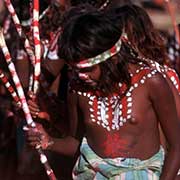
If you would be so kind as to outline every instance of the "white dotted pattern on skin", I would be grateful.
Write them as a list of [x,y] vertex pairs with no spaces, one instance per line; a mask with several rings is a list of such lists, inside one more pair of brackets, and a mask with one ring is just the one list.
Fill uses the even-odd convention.
[[156,68],[158,72],[162,73],[164,78],[168,77],[167,76],[166,74],[169,70],[170,71],[174,73],[174,76],[170,77],[170,79],[173,84],[178,91],[178,92],[180,96],[179,85],[176,79],[177,78],[178,80],[178,76],[174,69],[170,68],[167,66],[166,65],[162,66],[156,62],[155,62],[151,60],[150,59],[150,64],[151,62],[152,67]]
[[[95,97],[97,96],[90,94],[92,93],[83,93],[79,91],[78,90],[78,95],[86,97],[89,99],[88,103],[90,106],[90,117],[92,122],[96,123],[100,126],[101,126],[108,131],[115,130],[119,130],[119,128],[123,126],[127,121],[127,120],[132,118],[131,113],[132,115],[132,111],[133,101],[132,94],[133,90],[139,87],[140,85],[145,83],[148,78],[150,78],[157,73],[157,70],[151,70],[149,73],[145,74],[142,78],[137,81],[139,82],[134,83],[127,92],[125,96],[127,102],[125,108],[127,109],[126,116],[122,116],[123,112],[123,105],[120,100],[120,96],[102,97]],[[112,120],[112,124],[110,124],[109,115],[110,111],[109,107],[113,108],[112,115],[113,119]],[[95,116],[94,112],[95,113],[93,108],[94,104],[94,100],[97,100],[97,113]],[[151,69],[148,67],[141,67],[140,69],[136,71],[136,75],[145,69]],[[132,73],[131,76],[133,76]],[[121,84],[118,85],[121,86]]]

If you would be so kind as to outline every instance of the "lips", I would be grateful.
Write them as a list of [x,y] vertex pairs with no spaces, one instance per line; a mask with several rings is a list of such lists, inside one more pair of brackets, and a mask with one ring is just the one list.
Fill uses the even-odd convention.
[[86,80],[85,83],[89,84],[91,86],[97,86],[97,82],[93,80],[89,79],[90,80]]

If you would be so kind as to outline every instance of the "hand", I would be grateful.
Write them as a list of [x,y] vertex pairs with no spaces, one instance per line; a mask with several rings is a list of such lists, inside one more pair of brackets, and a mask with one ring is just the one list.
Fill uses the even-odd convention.
[[35,118],[39,117],[39,114],[40,110],[38,105],[37,102],[36,102],[33,100],[29,99],[28,102],[29,109],[31,114],[33,118]]
[[41,148],[45,150],[49,148],[50,146],[54,144],[54,142],[53,142],[51,137],[48,135],[44,129],[41,124],[36,123],[36,127],[35,128],[24,126],[23,129],[24,130],[27,132],[27,139],[29,143],[29,145],[36,148],[36,149]]
[[39,105],[38,105],[35,97],[33,93],[31,92],[28,93],[28,94],[31,99],[28,100],[28,104],[29,106],[30,112],[33,118],[36,118],[45,119],[49,121],[50,119],[50,117],[48,113],[43,111],[40,111],[40,109]]

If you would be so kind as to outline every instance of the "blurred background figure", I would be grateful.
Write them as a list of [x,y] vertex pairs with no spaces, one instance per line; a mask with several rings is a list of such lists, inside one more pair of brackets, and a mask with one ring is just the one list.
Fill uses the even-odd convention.
[[4,5],[4,1],[0,1],[0,22],[2,22],[3,21],[5,8]]
[[[171,62],[173,68],[175,69],[179,76],[180,78],[180,44],[179,44],[175,33],[173,33],[173,34],[169,36],[167,44],[167,49],[169,58]],[[179,34],[180,32],[180,24],[176,25],[178,26]]]

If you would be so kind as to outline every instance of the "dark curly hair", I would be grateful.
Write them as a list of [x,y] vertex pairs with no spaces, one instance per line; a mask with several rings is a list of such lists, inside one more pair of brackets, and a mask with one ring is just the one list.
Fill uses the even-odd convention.
[[125,26],[125,32],[127,33],[129,41],[131,42],[131,44],[138,53],[145,57],[156,61],[160,63],[160,64],[164,64],[167,59],[167,57],[164,39],[162,37],[160,33],[154,26],[149,16],[146,11],[142,8],[136,5],[126,5],[119,8],[115,8],[110,10],[111,17],[115,19],[120,19],[118,23],[118,24],[122,24],[122,18]]
[[[76,15],[67,22],[63,28],[63,32],[59,41],[59,57],[65,60],[67,63],[72,64],[80,62],[83,59],[90,58],[98,55],[114,46],[119,39],[122,33],[123,27],[123,23],[117,26],[105,13],[98,11],[89,11]],[[130,75],[128,71],[128,62],[137,63],[137,60],[134,59],[130,52],[130,48],[128,44],[122,43],[121,51],[113,57],[109,58],[108,60],[99,64],[101,69],[101,75],[100,79],[98,83],[98,88],[106,95],[110,94],[117,90],[117,82],[126,83],[127,87],[130,87],[131,80]],[[92,90],[92,88],[80,80],[78,82],[76,78],[71,81],[74,87],[78,84],[78,88],[84,91]],[[116,64],[110,59],[116,58],[118,63]]]
[[97,8],[101,6],[105,1],[106,0],[71,0],[71,4],[72,6],[76,6],[84,4],[89,4]]

